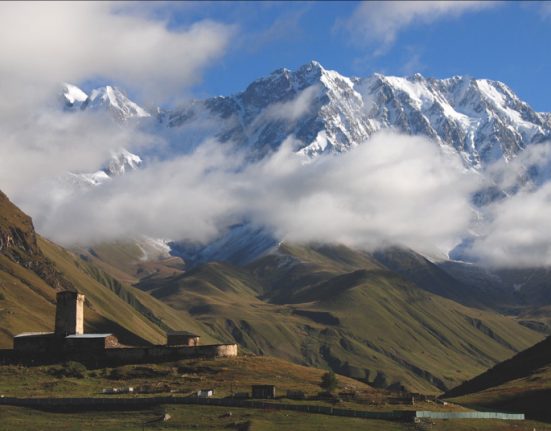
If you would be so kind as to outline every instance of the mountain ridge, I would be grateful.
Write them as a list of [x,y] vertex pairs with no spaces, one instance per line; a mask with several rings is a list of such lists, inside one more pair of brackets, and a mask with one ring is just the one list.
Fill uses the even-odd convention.
[[[509,160],[529,145],[551,138],[551,114],[536,112],[503,82],[457,75],[447,79],[427,78],[418,73],[406,77],[388,76],[376,73],[366,77],[347,77],[335,71],[325,69],[318,61],[312,61],[293,71],[283,68],[273,71],[270,75],[258,78],[241,91],[232,95],[190,100],[172,109],[159,108],[154,116],[126,97],[122,91],[109,85],[95,89],[88,95],[75,86],[65,84],[64,100],[70,108],[111,110],[116,118],[124,120],[133,119],[162,124],[171,129],[186,128],[194,131],[191,141],[199,141],[206,136],[205,123],[210,123],[208,132],[224,142],[231,141],[242,147],[249,148],[254,157],[263,157],[270,151],[278,148],[287,136],[292,135],[302,142],[296,150],[310,158],[328,152],[344,152],[360,144],[377,131],[390,128],[406,134],[426,136],[457,152],[468,167],[480,169],[501,158]],[[275,112],[274,105],[294,112]],[[293,102],[301,102],[303,106],[293,106]],[[301,101],[304,91],[311,91]]]

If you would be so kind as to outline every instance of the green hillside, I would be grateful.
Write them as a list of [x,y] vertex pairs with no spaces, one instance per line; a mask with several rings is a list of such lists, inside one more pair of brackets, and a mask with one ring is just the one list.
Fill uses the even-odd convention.
[[446,393],[446,397],[460,403],[478,407],[524,412],[531,418],[550,420],[549,402],[551,398],[551,336],[547,339],[505,361],[476,377],[462,384]]
[[538,341],[542,336],[524,327],[512,319],[488,310],[470,308],[421,288],[399,275],[390,271],[368,254],[343,247],[316,246],[306,247],[284,244],[274,253],[264,257],[242,269],[220,262],[211,262],[189,272],[162,280],[145,280],[138,286],[169,305],[189,313],[224,340],[234,340],[252,352],[282,357],[306,365],[331,368],[340,373],[367,381],[377,386],[405,387],[415,391],[435,393],[450,388]]

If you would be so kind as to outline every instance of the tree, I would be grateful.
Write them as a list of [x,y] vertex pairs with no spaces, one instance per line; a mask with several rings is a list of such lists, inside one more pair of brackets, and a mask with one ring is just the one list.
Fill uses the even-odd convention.
[[338,381],[336,376],[334,372],[333,371],[329,371],[322,375],[321,379],[320,386],[323,389],[327,392],[332,393],[337,387]]

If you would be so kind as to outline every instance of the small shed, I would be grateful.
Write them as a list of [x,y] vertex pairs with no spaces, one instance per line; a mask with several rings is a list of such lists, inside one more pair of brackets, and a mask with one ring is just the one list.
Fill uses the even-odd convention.
[[252,398],[261,399],[274,399],[276,395],[275,385],[252,385]]
[[214,394],[214,389],[202,389],[197,391],[197,397],[200,398],[209,398],[213,396]]
[[198,346],[200,338],[199,335],[194,334],[186,331],[172,331],[167,333],[167,346]]

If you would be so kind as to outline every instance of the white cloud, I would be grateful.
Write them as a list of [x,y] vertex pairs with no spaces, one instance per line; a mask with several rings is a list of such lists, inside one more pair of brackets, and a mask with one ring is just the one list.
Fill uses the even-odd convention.
[[443,252],[457,242],[470,222],[472,214],[468,197],[478,184],[475,177],[463,172],[459,158],[441,154],[439,147],[425,138],[386,133],[379,133],[363,144],[344,155],[321,157],[312,163],[302,165],[299,159],[290,155],[292,143],[288,143],[274,158],[253,167],[251,173],[259,190],[250,205],[258,223],[268,225],[282,238],[302,242],[318,241],[335,242],[371,249],[390,244],[404,245],[429,253]]
[[356,44],[378,45],[377,52],[381,53],[394,43],[400,31],[409,26],[416,24],[424,24],[433,22],[440,19],[459,16],[467,12],[475,11],[494,6],[496,2],[484,1],[367,1],[361,3],[350,18],[342,24]]
[[270,120],[290,122],[294,122],[309,112],[312,108],[312,104],[314,100],[320,93],[320,85],[313,85],[301,91],[296,97],[289,101],[271,104],[257,117],[251,127],[253,130],[257,125]]
[[75,82],[98,77],[120,82],[144,92],[149,96],[165,97],[198,81],[201,70],[223,54],[233,31],[232,27],[209,21],[199,21],[184,29],[168,29],[165,22],[149,18],[146,13],[136,13],[141,7],[126,8],[117,3],[103,2],[3,2],[0,6],[0,58],[0,79],[3,99],[17,98],[32,84],[38,89],[66,81]]
[[40,183],[72,171],[81,172],[92,172],[100,168],[105,161],[109,159],[112,152],[121,148],[140,149],[158,143],[157,139],[133,129],[130,125],[124,128],[113,122],[107,113],[99,113],[85,112],[73,115],[58,111],[20,117],[17,122],[8,125],[0,121],[3,127],[0,131],[0,184],[3,191],[17,200],[28,189]]
[[227,145],[209,143],[198,148],[194,153],[170,161],[151,163],[144,169],[82,194],[69,195],[64,201],[46,201],[51,207],[33,211],[38,228],[46,235],[65,244],[84,243],[145,234],[152,237],[206,241],[213,238],[228,226],[245,219],[267,227],[280,239],[302,242],[335,242],[371,249],[388,244],[401,244],[429,253],[441,252],[454,245],[469,224],[472,215],[468,197],[478,183],[474,178],[462,171],[460,160],[442,155],[437,145],[425,139],[389,134],[379,134],[363,145],[342,156],[323,156],[305,165],[303,159],[292,152],[293,143],[291,138],[275,153],[266,159],[244,166],[242,158],[228,152]]
[[526,188],[533,189],[538,187],[551,178],[551,144],[548,143],[532,144],[526,148],[514,158],[510,160],[501,159],[491,165],[486,169],[485,174],[490,182],[507,191],[514,192],[519,188]]
[[197,149],[192,154],[165,161],[150,161],[144,169],[118,177],[98,187],[91,187],[86,192],[64,193],[61,199],[53,200],[49,197],[56,190],[50,188],[52,182],[46,186],[50,191],[49,196],[43,199],[38,196],[44,189],[29,190],[30,195],[25,198],[39,231],[64,245],[87,244],[116,239],[138,237],[144,234],[155,238],[178,238],[204,241],[213,237],[221,226],[226,226],[238,207],[235,196],[228,192],[228,182],[234,178],[234,170],[242,162],[239,158],[231,155],[221,146],[207,143]]
[[495,184],[500,190],[505,190],[508,196],[482,208],[483,221],[477,228],[477,235],[467,252],[467,256],[479,260],[482,264],[500,267],[534,267],[551,265],[551,143],[530,145],[516,157],[508,162],[500,161],[489,167],[486,174],[490,184]]
[[481,260],[483,264],[501,267],[534,267],[551,265],[551,182],[534,191],[523,191],[510,198],[493,205],[489,209],[490,222],[486,225],[483,235],[475,240],[469,254]]
[[551,3],[547,1],[543,1],[540,6],[541,14],[544,18],[551,18]]

